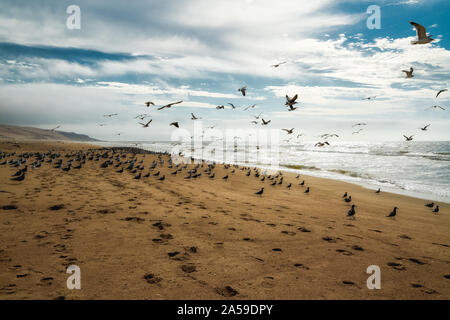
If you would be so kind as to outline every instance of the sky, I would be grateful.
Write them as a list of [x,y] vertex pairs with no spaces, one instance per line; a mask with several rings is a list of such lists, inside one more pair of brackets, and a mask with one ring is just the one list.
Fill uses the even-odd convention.
[[[169,123],[178,121],[182,129],[193,132],[192,113],[201,118],[202,127],[216,125],[219,130],[295,128],[295,133],[304,133],[303,140],[319,140],[317,136],[326,133],[336,133],[342,141],[404,140],[403,135],[414,135],[415,141],[450,140],[450,90],[435,98],[439,90],[450,87],[450,2],[446,0],[349,0],[281,1],[259,0],[189,0],[113,1],[109,0],[51,1],[0,0],[0,123],[49,129],[60,125],[59,130],[83,133],[102,140],[145,141],[170,140],[176,129]],[[409,20],[424,25],[436,41],[423,45],[410,45],[416,34]],[[80,29],[67,28],[67,9],[71,4],[80,7]],[[372,5],[380,7],[380,29],[369,29],[367,8]],[[299,95],[298,110],[289,112],[284,104],[286,96]],[[159,106],[179,100],[184,102],[171,108],[158,111],[154,106],[147,108],[143,103],[150,100]],[[146,112],[152,121],[148,128],[143,128],[135,117]],[[272,120],[268,126],[250,123],[260,112],[265,120]],[[406,79],[402,70],[414,67],[414,78]],[[359,122],[368,123],[358,135],[352,125]],[[248,89],[245,98],[237,89],[245,85]],[[437,104],[447,109],[427,109]],[[418,129],[431,123],[427,132]],[[285,61],[278,69],[270,66]],[[216,110],[217,105],[227,106],[224,110]],[[103,115],[113,113],[119,114],[110,118]],[[227,103],[239,106],[234,111]],[[370,96],[377,96],[372,100],[362,100]],[[254,104],[254,108],[244,111],[246,107]]]

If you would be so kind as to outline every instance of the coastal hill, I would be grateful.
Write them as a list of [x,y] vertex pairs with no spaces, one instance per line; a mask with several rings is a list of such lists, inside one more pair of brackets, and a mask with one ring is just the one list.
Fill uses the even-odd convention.
[[7,125],[0,124],[0,140],[52,140],[75,141],[81,141],[85,142],[90,141],[99,141],[99,140],[92,138],[87,135],[79,134],[72,132],[59,131],[57,130],[53,131],[49,130],[32,127],[27,127]]

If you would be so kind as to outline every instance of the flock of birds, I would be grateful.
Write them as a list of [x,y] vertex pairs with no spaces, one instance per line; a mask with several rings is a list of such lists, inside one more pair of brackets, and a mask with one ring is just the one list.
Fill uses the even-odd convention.
[[[10,153],[0,152],[0,166],[9,166],[13,168],[24,166],[12,175],[11,180],[19,182],[24,181],[29,167],[33,170],[41,168],[43,164],[52,165],[54,169],[67,173],[73,170],[80,170],[89,162],[99,162],[102,169],[113,168],[118,175],[128,171],[137,180],[153,177],[158,181],[166,180],[166,175],[162,173],[163,169],[170,169],[170,175],[182,175],[185,171],[184,180],[194,180],[205,176],[212,180],[216,179],[216,163],[203,160],[197,161],[191,157],[190,161],[196,165],[190,165],[186,162],[175,164],[169,156],[165,162],[163,154],[146,151],[146,153],[157,155],[144,174],[145,167],[144,163],[145,155],[139,161],[134,148],[105,148],[103,149],[94,149],[69,152],[64,154],[52,151],[44,152],[38,152]],[[284,183],[284,173],[280,171],[274,174],[270,174],[265,170],[255,167],[224,164],[223,168],[228,172],[220,179],[226,182],[239,170],[245,173],[246,177],[253,177],[261,182],[267,181],[271,187],[278,187],[285,185],[287,190],[291,190],[293,182]],[[347,213],[347,217],[355,219],[356,214],[355,205],[350,194],[346,191],[342,197],[346,203],[352,203],[350,209]],[[304,179],[297,185],[305,189],[304,194],[307,195],[311,193],[311,188],[305,185]],[[439,212],[439,206],[432,202],[424,205],[430,208],[434,208],[432,212],[436,214]],[[262,198],[266,188],[262,187],[254,193]],[[397,214],[398,207],[394,207],[392,211],[387,217],[394,218]],[[294,178],[299,181],[300,173]],[[380,194],[382,190],[378,189],[375,193]]]
[[[409,22],[416,29],[417,39],[410,43],[414,45],[431,43],[434,39],[427,35],[426,28],[419,24],[414,22]],[[294,111],[298,109],[298,94],[291,97],[287,95],[285,96],[286,100],[284,105],[286,106],[288,111]],[[147,101],[143,104],[148,108],[154,106],[158,110],[169,109],[174,106],[183,103],[183,100],[178,101],[163,105],[158,107],[153,101]],[[324,147],[330,145],[329,138],[340,136],[336,134],[328,134],[330,133],[317,136],[322,139],[315,144],[316,147]],[[257,125],[267,126],[271,123],[271,119],[267,120],[262,117],[262,112],[258,115],[253,115],[254,119],[250,123]],[[368,123],[357,123],[351,126],[354,130],[351,135],[360,134]],[[289,136],[294,133],[295,128],[287,129],[284,128],[281,130],[285,131],[288,136],[284,141],[291,142],[292,138]],[[414,78],[414,68],[411,66],[409,70],[402,70],[405,74],[407,78]],[[248,89],[245,85],[237,89],[243,96],[247,96]],[[143,121],[151,116],[145,113],[136,116],[135,119],[139,119]],[[148,128],[153,120],[151,119],[145,122],[137,122],[144,128]],[[258,104],[252,104],[241,109],[244,111],[251,110],[255,108]],[[284,64],[288,63],[288,61],[283,61],[270,66],[274,68],[277,68]],[[434,105],[426,109],[437,109],[446,110],[445,108],[439,105]],[[180,124],[177,120],[169,124],[169,125],[180,129]],[[403,135],[406,141],[412,141],[415,135],[407,135]],[[445,88],[438,91],[436,95],[436,99],[443,93],[449,90]],[[378,96],[371,96],[361,99],[370,101],[375,100]],[[232,103],[227,103],[231,109],[234,110],[241,107],[235,105]],[[427,131],[431,124],[418,128],[422,131]],[[222,110],[228,108],[224,105],[219,105],[215,107],[218,110]],[[203,119],[191,113],[191,120],[196,120]],[[104,117],[110,118],[119,114],[114,113],[112,114],[105,114]],[[297,135],[297,140],[305,134],[299,132]],[[100,126],[104,126],[106,124],[99,124]],[[51,130],[53,131],[59,127],[59,126]],[[121,132],[116,135],[121,135]]]

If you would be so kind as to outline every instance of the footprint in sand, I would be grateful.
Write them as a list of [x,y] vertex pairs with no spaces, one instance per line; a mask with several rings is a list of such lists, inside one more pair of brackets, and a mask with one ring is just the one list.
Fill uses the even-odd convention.
[[190,273],[198,271],[196,270],[196,266],[193,264],[185,264],[187,265],[182,265],[181,267],[182,271],[186,272],[184,273]]
[[388,262],[387,265],[397,270],[403,271],[401,270],[406,270],[406,267],[399,263],[392,262]]
[[310,230],[304,227],[299,227],[298,230],[305,233],[312,232]]
[[18,207],[14,205],[6,205],[1,207],[3,208],[1,209],[6,210],[16,210]]
[[238,293],[238,291],[230,286],[226,286],[223,288],[216,288],[216,292],[221,295],[225,297],[229,297],[236,296]]
[[364,251],[364,250],[361,246],[355,245],[353,245],[352,248],[354,250],[360,251]]
[[336,243],[336,239],[335,239],[331,237],[325,236],[327,237],[323,237],[322,240],[332,243]]
[[297,263],[293,265],[298,268],[302,268],[308,270],[309,270],[309,268],[300,263]]
[[293,236],[297,233],[289,231],[288,231],[281,231],[281,233],[288,235]]
[[337,249],[336,251],[343,254],[344,255],[349,256],[353,255],[353,253],[344,249]]
[[64,208],[64,205],[62,204],[57,204],[59,205],[54,205],[49,208],[49,210],[55,211],[60,210]]
[[121,220],[130,221],[131,221],[140,223],[144,221],[145,221],[145,219],[138,217],[127,217]]
[[148,273],[149,274],[145,274],[143,278],[148,282],[146,283],[152,284],[156,284],[162,281],[162,278],[155,276],[154,274]]

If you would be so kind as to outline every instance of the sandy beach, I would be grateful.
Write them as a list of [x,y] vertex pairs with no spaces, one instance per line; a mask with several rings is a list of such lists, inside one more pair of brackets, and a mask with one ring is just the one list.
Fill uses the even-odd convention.
[[[65,172],[44,161],[40,168],[31,169],[32,157],[28,160],[28,170],[24,181],[10,181],[12,175],[19,169],[8,164],[0,166],[0,299],[421,299],[450,299],[450,204],[440,203],[439,214],[424,206],[428,201],[385,192],[376,195],[373,190],[343,182],[283,172],[283,185],[270,186],[271,181],[254,176],[255,170],[229,167],[217,164],[213,170],[214,179],[205,174],[206,163],[199,167],[200,178],[185,179],[193,164],[174,175],[175,167],[169,168],[169,156],[162,155],[163,166],[156,154],[120,153],[122,164],[116,168],[116,155],[109,151],[108,157],[86,161],[82,168]],[[0,161],[15,159],[23,152],[60,153],[64,168],[79,150],[100,155],[108,151],[94,145],[64,142],[21,142],[0,142],[0,151],[10,155]],[[68,290],[66,267],[73,264],[81,268],[81,290]],[[381,268],[381,289],[368,290],[366,268],[375,264]],[[126,169],[121,174],[116,171],[126,167],[125,161],[135,157],[143,166],[142,175],[150,172],[150,177],[138,179]],[[352,203],[356,205],[356,220],[345,217]],[[386,218],[395,205],[400,209],[395,219]],[[345,191],[351,194],[353,201],[347,204],[342,197]],[[114,164],[102,169],[101,164],[111,157]],[[159,163],[154,170],[149,169],[154,159]],[[254,193],[263,187],[265,191],[261,197]],[[310,194],[305,194],[306,187],[310,187]],[[221,179],[228,174],[228,181]],[[305,186],[298,185],[305,179]]]

